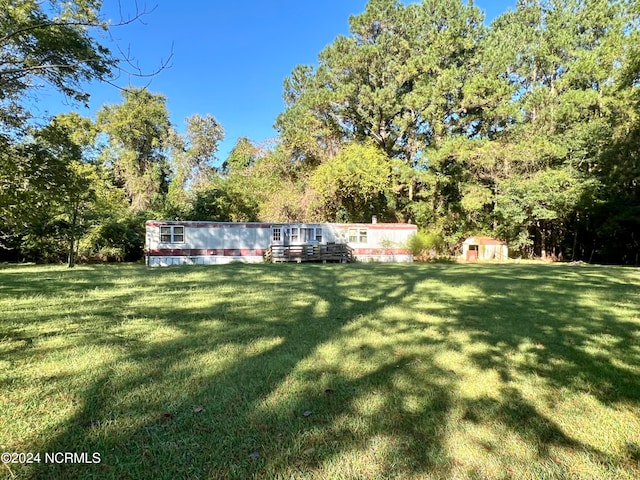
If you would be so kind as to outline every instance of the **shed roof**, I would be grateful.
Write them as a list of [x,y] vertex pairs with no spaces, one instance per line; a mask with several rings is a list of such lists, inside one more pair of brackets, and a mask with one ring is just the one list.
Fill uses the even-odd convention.
[[508,245],[504,241],[490,237],[486,236],[475,236],[467,238],[462,244],[485,245]]

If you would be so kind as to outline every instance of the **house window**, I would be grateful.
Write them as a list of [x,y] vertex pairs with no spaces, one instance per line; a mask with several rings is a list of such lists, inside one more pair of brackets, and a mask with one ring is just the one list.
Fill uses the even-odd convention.
[[280,227],[274,227],[272,233],[272,241],[275,242],[280,242],[282,239],[282,231]]
[[307,242],[315,240],[315,228],[310,227],[312,228],[304,228],[302,229],[304,237],[302,241]]
[[348,235],[349,233],[349,243],[367,243],[368,230],[365,228],[349,228]]
[[317,242],[322,243],[323,237],[322,227],[291,227],[290,234],[291,244],[300,243],[305,243],[317,241]]
[[160,229],[160,241],[163,243],[184,243],[184,226],[161,226]]

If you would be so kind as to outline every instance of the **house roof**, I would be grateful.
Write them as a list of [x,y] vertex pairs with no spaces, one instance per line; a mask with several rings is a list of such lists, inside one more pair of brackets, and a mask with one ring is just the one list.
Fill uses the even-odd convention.
[[473,236],[475,237],[470,237],[464,240],[463,244],[484,245],[506,245],[506,242],[501,240],[486,236]]
[[294,226],[298,227],[331,226],[339,228],[357,227],[366,228],[374,230],[404,230],[417,231],[417,225],[404,223],[311,223],[267,222],[228,222],[218,221],[156,220],[146,220],[146,227],[170,226],[174,225],[192,228],[219,228],[226,227],[249,228],[270,228],[273,226]]

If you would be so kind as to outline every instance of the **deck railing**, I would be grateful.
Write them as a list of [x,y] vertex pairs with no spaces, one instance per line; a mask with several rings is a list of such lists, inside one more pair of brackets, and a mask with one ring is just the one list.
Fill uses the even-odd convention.
[[268,247],[264,255],[265,261],[273,263],[284,262],[334,262],[347,263],[353,261],[353,249],[347,244],[302,244],[298,245],[272,245]]

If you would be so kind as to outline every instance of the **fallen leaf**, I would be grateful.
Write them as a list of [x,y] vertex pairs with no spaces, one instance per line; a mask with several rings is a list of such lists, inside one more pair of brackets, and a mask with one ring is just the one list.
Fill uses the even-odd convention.
[[308,456],[314,454],[316,450],[314,447],[311,447],[303,451],[303,455]]
[[200,413],[204,411],[204,407],[198,405],[193,407],[193,411],[196,413]]
[[170,418],[172,417],[171,413],[167,412],[165,412],[164,414],[163,412],[163,417],[166,418]]

